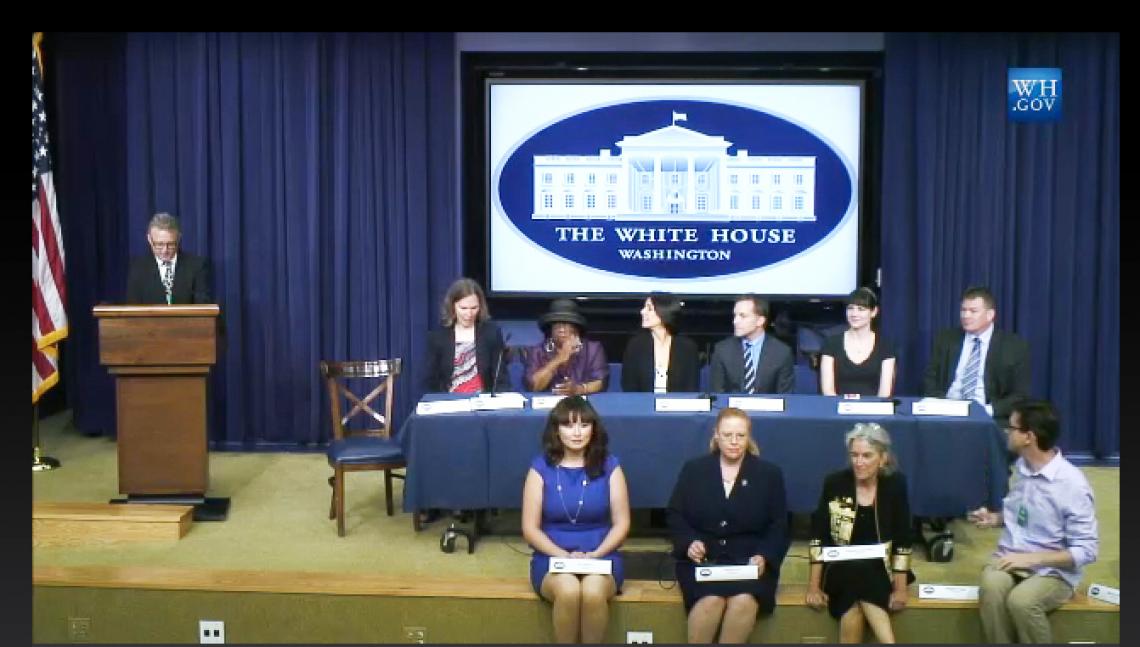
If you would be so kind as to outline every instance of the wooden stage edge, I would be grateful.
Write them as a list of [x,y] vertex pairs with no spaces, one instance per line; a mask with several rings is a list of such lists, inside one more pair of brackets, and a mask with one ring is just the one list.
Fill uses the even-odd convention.
[[193,520],[193,506],[153,504],[138,505],[80,502],[34,502],[32,520],[33,547],[64,546],[68,547],[110,545],[126,542],[178,540],[188,532]]
[[[125,566],[40,566],[33,569],[33,586],[61,587],[275,593],[445,598],[538,600],[524,574],[517,578],[467,578],[457,581],[452,577],[436,577],[417,575],[356,574],[300,571],[226,570]],[[622,593],[614,599],[616,603],[654,603],[681,604],[679,588],[663,589],[657,581],[627,580]],[[1119,606],[1088,598],[1083,592],[1079,592],[1057,611],[1088,611],[1119,613]],[[919,599],[913,585],[908,608],[939,609],[977,608],[976,602]],[[777,606],[804,606],[804,585],[800,584],[781,585],[777,597]]]

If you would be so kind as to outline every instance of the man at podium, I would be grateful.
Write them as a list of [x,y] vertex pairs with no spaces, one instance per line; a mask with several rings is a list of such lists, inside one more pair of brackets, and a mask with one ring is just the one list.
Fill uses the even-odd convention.
[[148,226],[147,240],[154,255],[132,258],[128,276],[126,302],[132,304],[209,304],[214,302],[211,293],[211,268],[207,258],[179,251],[181,234],[178,220],[168,213],[157,213],[151,219]]

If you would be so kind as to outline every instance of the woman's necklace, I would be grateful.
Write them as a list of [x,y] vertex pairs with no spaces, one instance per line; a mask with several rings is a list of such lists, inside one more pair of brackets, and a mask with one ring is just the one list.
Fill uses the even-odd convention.
[[565,513],[571,524],[576,524],[581,513],[584,502],[584,496],[585,490],[588,484],[588,480],[583,474],[582,486],[579,494],[578,505],[575,515],[570,514],[566,505],[563,492],[560,475],[563,467],[559,464],[556,468],[556,488],[562,506]]

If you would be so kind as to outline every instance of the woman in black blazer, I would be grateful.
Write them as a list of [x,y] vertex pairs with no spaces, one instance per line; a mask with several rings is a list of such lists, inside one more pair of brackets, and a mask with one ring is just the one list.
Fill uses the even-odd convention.
[[672,294],[654,293],[647,297],[641,310],[641,330],[632,337],[628,343],[624,354],[622,372],[622,390],[628,392],[699,392],[699,363],[697,345],[689,338],[677,334],[677,326],[680,315],[681,304]]
[[[862,641],[865,623],[870,625],[879,643],[895,643],[889,612],[904,610],[907,603],[908,585],[915,578],[910,570],[912,518],[910,514],[905,477],[897,470],[890,450],[891,442],[885,429],[874,423],[859,423],[845,436],[851,466],[827,476],[812,521],[812,538],[809,543],[810,573],[805,602],[817,611],[827,606],[832,617],[840,620],[840,643],[857,643]],[[886,558],[823,562],[822,558],[827,547],[887,543]]]
[[477,282],[468,278],[460,278],[449,287],[441,306],[441,320],[443,327],[432,331],[428,336],[425,387],[429,392],[490,392],[495,382],[493,376],[498,366],[498,383],[504,383],[504,342],[500,328],[492,322],[483,291]]
[[[759,458],[759,450],[751,436],[751,422],[747,412],[731,407],[720,411],[710,444],[710,454],[688,461],[683,467],[671,497],[668,517],[676,561],[676,572],[688,618],[688,643],[710,643],[719,636],[719,642],[744,643],[751,635],[759,613],[772,613],[781,565],[788,547],[786,497],[782,471],[774,464]],[[739,565],[754,564],[758,566],[759,579],[750,580],[696,582],[696,570],[702,565]]]

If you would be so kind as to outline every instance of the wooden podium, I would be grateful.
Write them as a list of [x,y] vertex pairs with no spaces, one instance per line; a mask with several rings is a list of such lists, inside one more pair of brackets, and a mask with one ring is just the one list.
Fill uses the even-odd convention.
[[[208,485],[207,416],[207,376],[217,357],[217,321],[219,306],[211,305],[98,305],[92,310],[99,324],[100,361],[116,379],[116,399],[119,491],[128,495],[127,502],[182,503],[210,507],[205,495]],[[209,519],[210,515],[196,509],[196,518]],[[228,509],[228,499],[213,500],[215,509],[222,500]]]

